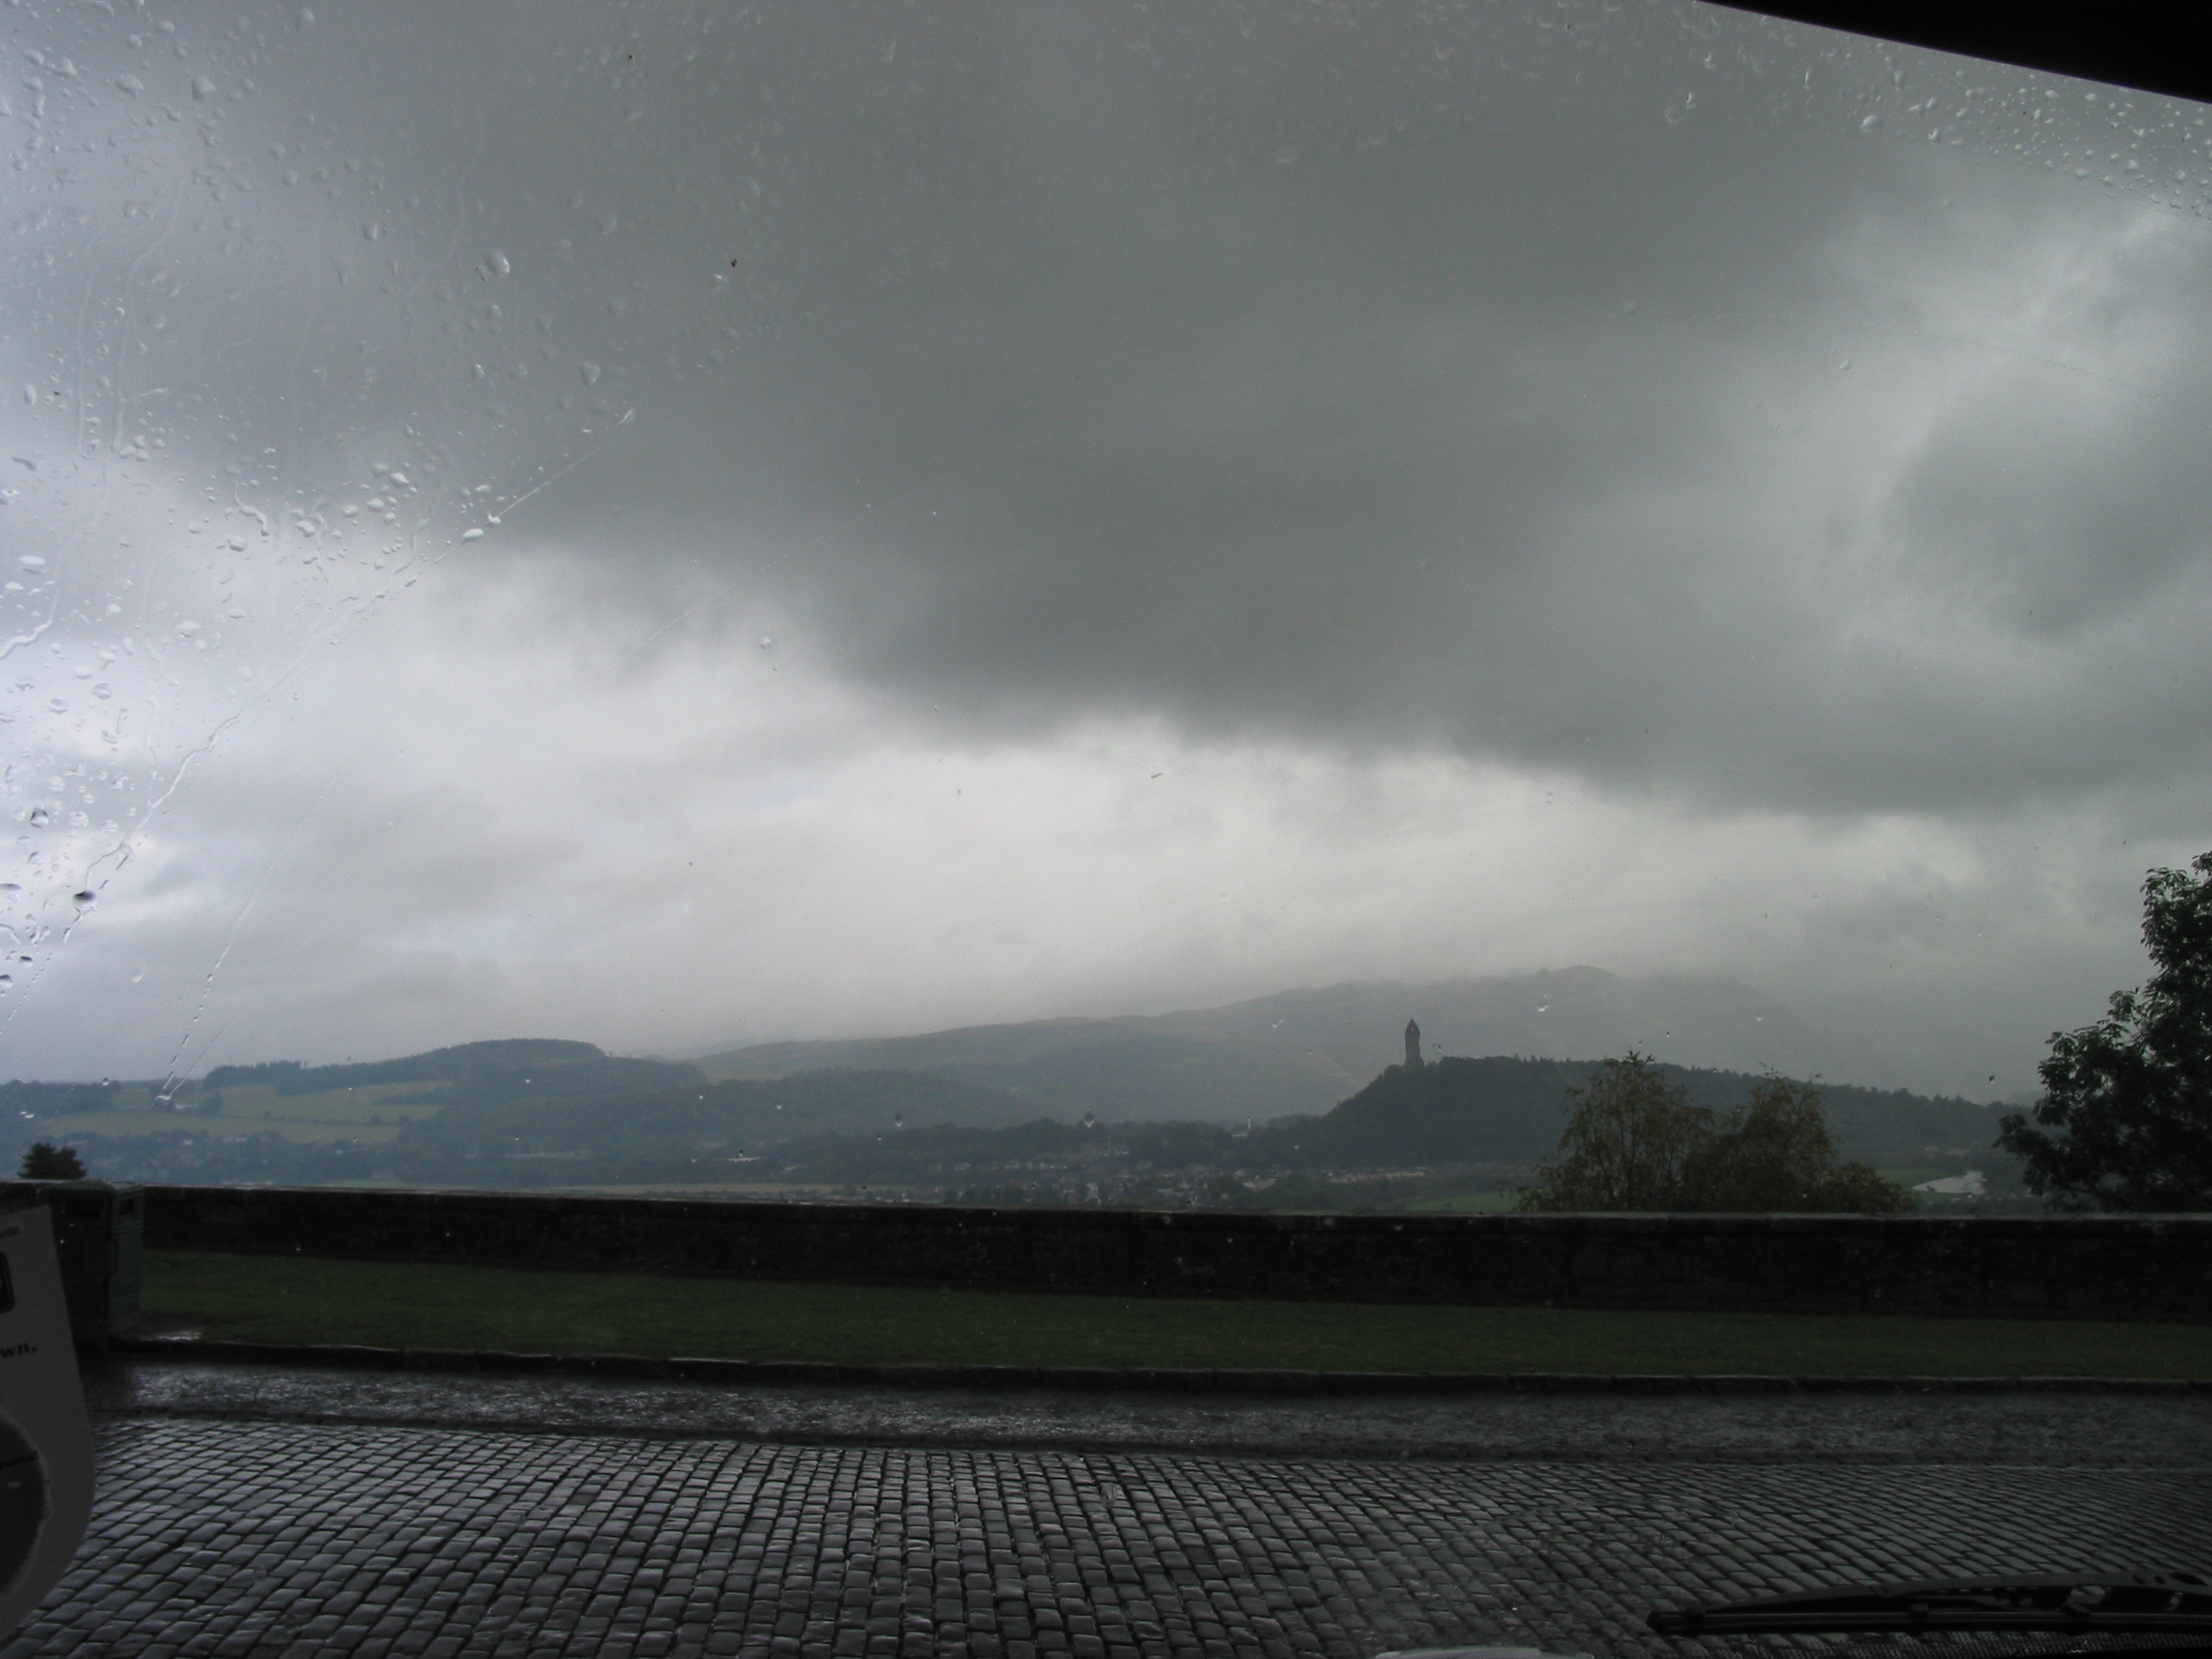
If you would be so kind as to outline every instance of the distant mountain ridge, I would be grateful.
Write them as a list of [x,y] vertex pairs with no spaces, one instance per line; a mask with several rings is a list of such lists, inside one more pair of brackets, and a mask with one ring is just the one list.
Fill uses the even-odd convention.
[[[166,1094],[129,1086],[154,1103],[111,1114],[109,1088],[43,1083],[6,1086],[25,1123],[95,1113],[69,1129],[121,1179],[390,1180],[520,1186],[790,1179],[957,1184],[1033,1180],[1035,1160],[1048,1154],[1084,1160],[1118,1145],[1132,1166],[1343,1172],[1478,1165],[1525,1167],[1553,1155],[1575,1088],[1603,1056],[1641,1048],[1701,1105],[1735,1106],[1767,1065],[1802,1076],[1819,1036],[1734,980],[1622,977],[1585,969],[1504,979],[1339,985],[1151,1017],[1051,1020],[851,1042],[759,1045],[691,1064],[613,1055],[589,1043],[551,1039],[491,1040],[367,1063],[226,1065]],[[1996,1131],[1992,1107],[1823,1081],[1837,1143],[1848,1156],[1899,1164],[1983,1155]],[[1422,1021],[1428,1051],[1519,1039],[1525,1051],[1440,1055],[1414,1069],[1399,1066],[1407,1014]],[[1733,1046],[1753,1057],[1738,1066],[1678,1063]],[[138,1114],[174,1111],[175,1129],[157,1129]],[[1533,1037],[1573,1047],[1545,1056]]]
[[1104,1120],[1234,1122],[1327,1111],[1402,1056],[1399,1037],[1409,1016],[1421,1024],[1427,1052],[1581,1060],[1637,1049],[1693,1070],[1865,1076],[1883,1058],[1860,1054],[1737,980],[1715,977],[1663,976],[1630,979],[1590,966],[1537,974],[1424,982],[1366,981],[1289,991],[1227,1006],[1146,1016],[1068,1018],[966,1027],[903,1037],[757,1044],[712,1053],[691,1062],[711,1078],[767,1078],[835,1068],[920,1070],[1008,1091],[1045,1115],[1073,1117],[1088,1112]]

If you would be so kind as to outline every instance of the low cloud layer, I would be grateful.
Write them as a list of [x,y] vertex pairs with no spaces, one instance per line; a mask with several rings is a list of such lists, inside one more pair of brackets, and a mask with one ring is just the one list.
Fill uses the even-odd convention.
[[1930,1085],[2025,1084],[2036,1042],[2134,972],[2132,885],[2204,837],[2212,318],[2201,111],[1687,6],[1533,8],[1470,19],[1267,5],[1159,18],[1116,7],[608,14],[468,8],[391,40],[365,15],[79,20],[68,39],[23,36],[12,297],[9,537],[18,972],[10,1035],[30,1070],[146,1070],[202,1059],[379,1052],[525,1029],[644,1049],[1214,1000],[1308,981],[1566,966],[1741,973]]

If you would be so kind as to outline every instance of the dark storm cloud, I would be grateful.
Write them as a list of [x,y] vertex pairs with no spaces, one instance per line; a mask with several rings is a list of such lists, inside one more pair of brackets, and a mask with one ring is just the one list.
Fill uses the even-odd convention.
[[[1923,90],[1966,108],[1974,74],[1732,16],[1657,6],[1423,15],[1405,9],[1060,7],[697,12],[456,8],[400,36],[368,12],[175,34],[122,109],[178,108],[166,226],[100,245],[175,332],[167,440],[229,489],[277,494],[320,526],[402,462],[419,541],[441,544],[543,483],[471,557],[554,535],[620,565],[623,596],[661,609],[719,591],[789,609],[846,674],[977,730],[1034,730],[1100,711],[1164,715],[1194,733],[1455,751],[1734,801],[1844,810],[1983,805],[2109,787],[2201,761],[2204,470],[2207,266],[2201,238],[2132,195],[1891,135]],[[1991,132],[2018,128],[2046,84],[1994,73],[1970,113]],[[2110,123],[2066,105],[2084,153]]]

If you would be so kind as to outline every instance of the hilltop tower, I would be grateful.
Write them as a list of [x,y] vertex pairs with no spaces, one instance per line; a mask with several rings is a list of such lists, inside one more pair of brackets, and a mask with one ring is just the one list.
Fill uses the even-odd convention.
[[1423,1062],[1420,1046],[1420,1032],[1418,1023],[1410,1018],[1405,1031],[1405,1067],[1409,1070],[1421,1069]]

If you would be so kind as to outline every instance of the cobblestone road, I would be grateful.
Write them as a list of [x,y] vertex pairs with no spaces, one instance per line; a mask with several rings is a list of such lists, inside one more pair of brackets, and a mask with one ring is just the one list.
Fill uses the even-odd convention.
[[2203,1565],[2212,1559],[2212,1473],[2200,1469],[1281,1460],[1122,1452],[800,1446],[172,1419],[107,1422],[102,1505],[73,1573],[0,1659],[308,1655],[769,1655],[1124,1659],[1146,1655],[1370,1654],[1390,1645],[1485,1641],[1620,1654],[1651,1647],[1639,1623],[1648,1605],[1856,1579],[2073,1565]]

